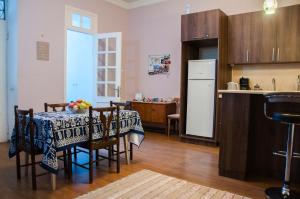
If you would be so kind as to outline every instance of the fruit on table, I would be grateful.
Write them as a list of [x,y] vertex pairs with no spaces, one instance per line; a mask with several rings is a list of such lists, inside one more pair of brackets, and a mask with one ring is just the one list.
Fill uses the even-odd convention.
[[75,102],[73,101],[70,102],[68,106],[69,108],[76,111],[76,110],[81,109],[88,109],[91,105],[92,104],[84,100],[80,99],[76,100]]

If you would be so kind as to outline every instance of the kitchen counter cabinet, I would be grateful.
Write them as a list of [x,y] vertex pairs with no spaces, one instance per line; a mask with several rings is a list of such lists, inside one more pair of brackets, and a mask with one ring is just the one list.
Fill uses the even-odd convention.
[[[254,177],[270,177],[280,179],[282,179],[284,172],[284,165],[285,159],[281,157],[275,156],[272,153],[279,150],[285,150],[286,146],[287,134],[288,126],[267,119],[264,115],[264,96],[261,94],[237,93],[222,93],[222,105],[220,127],[220,146],[219,169],[219,174],[228,177],[245,180]],[[300,182],[300,159],[293,159],[291,177],[292,181],[298,183]],[[300,152],[300,129],[298,125],[295,129],[295,133],[294,152]],[[283,103],[279,107],[287,110],[292,109],[298,109],[300,112],[300,106],[294,107],[286,107]],[[274,106],[271,110],[275,110],[279,108],[278,106]]]

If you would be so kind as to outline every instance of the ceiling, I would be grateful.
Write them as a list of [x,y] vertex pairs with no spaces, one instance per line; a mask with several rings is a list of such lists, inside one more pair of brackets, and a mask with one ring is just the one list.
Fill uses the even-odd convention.
[[149,5],[162,2],[167,0],[106,0],[106,1],[121,7],[127,9],[131,9],[140,7]]
[[129,3],[136,2],[140,0],[122,0],[125,1]]

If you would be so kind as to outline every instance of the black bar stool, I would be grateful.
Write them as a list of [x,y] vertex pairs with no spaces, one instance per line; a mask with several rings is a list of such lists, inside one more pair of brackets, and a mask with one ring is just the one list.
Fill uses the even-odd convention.
[[268,119],[272,120],[288,125],[288,136],[287,140],[286,151],[275,152],[274,155],[278,155],[286,158],[285,169],[285,174],[282,188],[276,188],[274,187],[266,189],[265,192],[267,198],[274,199],[282,199],[280,198],[289,199],[296,199],[296,198],[300,199],[300,194],[290,190],[290,175],[292,162],[292,158],[300,158],[300,154],[293,152],[294,133],[295,125],[300,125],[300,112],[297,113],[293,112],[285,112],[269,111],[271,105],[276,104],[283,103],[291,107],[296,104],[300,104],[300,93],[277,92],[271,93],[265,95],[265,99],[264,110],[265,115]]

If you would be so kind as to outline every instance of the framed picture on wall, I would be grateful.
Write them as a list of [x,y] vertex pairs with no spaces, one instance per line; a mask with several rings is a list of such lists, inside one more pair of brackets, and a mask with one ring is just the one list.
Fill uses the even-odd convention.
[[149,55],[149,63],[148,74],[151,75],[161,74],[165,74],[169,73],[171,61],[170,58],[170,54],[166,54],[164,55]]

